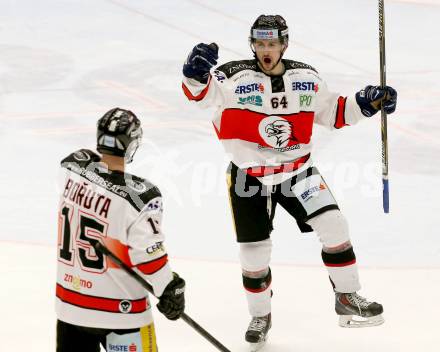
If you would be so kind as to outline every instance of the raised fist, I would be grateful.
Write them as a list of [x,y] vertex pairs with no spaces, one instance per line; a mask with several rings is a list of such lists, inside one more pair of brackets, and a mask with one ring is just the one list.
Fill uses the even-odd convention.
[[209,44],[199,43],[192,50],[183,66],[183,73],[185,77],[194,79],[202,83],[207,83],[210,69],[217,64],[218,54],[218,46],[214,43]]

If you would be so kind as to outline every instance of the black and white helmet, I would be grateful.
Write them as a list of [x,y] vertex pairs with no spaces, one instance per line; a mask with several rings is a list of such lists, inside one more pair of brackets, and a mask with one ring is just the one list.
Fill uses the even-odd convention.
[[251,27],[249,39],[251,44],[258,39],[279,39],[281,43],[287,45],[289,40],[288,27],[285,20],[282,16],[278,15],[260,15]]
[[119,108],[113,108],[97,121],[97,150],[103,154],[108,154],[121,157],[125,157],[126,163],[130,163],[133,159],[133,157],[139,146],[142,138],[142,130],[140,121],[132,111]]

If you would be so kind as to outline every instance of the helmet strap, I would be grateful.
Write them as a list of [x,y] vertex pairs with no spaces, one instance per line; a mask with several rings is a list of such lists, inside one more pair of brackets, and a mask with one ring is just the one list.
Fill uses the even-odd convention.
[[[139,149],[140,143],[138,140],[134,140],[129,146],[126,151],[125,157],[124,157],[126,164],[128,164],[132,162],[137,151]],[[135,145],[132,144],[136,143],[135,144]]]
[[280,57],[274,67],[276,67],[281,60],[287,48],[287,46],[284,46],[284,48],[282,51],[281,50]]

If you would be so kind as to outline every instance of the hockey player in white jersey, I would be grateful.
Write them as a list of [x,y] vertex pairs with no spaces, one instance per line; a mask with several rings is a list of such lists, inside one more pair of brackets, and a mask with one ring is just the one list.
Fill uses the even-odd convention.
[[184,280],[171,270],[166,250],[163,244],[164,236],[161,229],[162,215],[162,198],[158,188],[146,180],[125,172],[125,165],[132,161],[142,137],[142,131],[139,120],[131,111],[117,108],[108,111],[97,123],[97,149],[100,154],[84,149],[72,153],[61,162],[62,185],[59,209],[58,261],[56,293],[57,331],[57,352],[100,352],[100,344],[108,351],[156,352],[157,348],[151,303],[146,290],[108,258],[95,250],[91,243],[98,240],[122,259],[124,263],[136,270],[153,286],[155,296],[159,297],[158,309],[169,319],[178,319],[184,310]]
[[367,86],[352,97],[346,97],[329,91],[326,84],[315,69],[307,64],[282,58],[288,46],[289,34],[285,20],[280,16],[260,15],[252,26],[249,39],[255,59],[229,62],[217,67],[218,49],[217,45],[200,43],[194,47],[183,66],[183,90],[188,99],[203,107],[217,107],[213,124],[218,137],[232,160],[229,170],[229,191],[232,211],[240,253],[243,281],[251,319],[245,338],[255,350],[262,346],[271,326],[271,302],[272,292],[270,264],[272,223],[276,205],[281,205],[296,221],[302,232],[315,232],[322,243],[322,258],[327,269],[335,294],[335,310],[340,317],[339,324],[344,327],[361,327],[382,324],[382,305],[369,301],[356,293],[360,288],[355,254],[350,241],[347,221],[341,212],[328,186],[313,163],[311,157],[312,145],[311,140],[313,125],[318,124],[333,130],[356,124],[362,120],[367,120],[379,110],[381,103],[389,115],[396,109],[397,93],[392,87]]

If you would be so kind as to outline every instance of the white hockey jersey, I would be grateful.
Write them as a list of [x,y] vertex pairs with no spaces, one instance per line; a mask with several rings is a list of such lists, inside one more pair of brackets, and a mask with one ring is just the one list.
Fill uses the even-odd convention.
[[267,76],[259,68],[255,59],[230,62],[212,69],[207,85],[194,80],[184,77],[182,87],[185,94],[189,100],[197,102],[201,107],[218,107],[213,120],[215,130],[227,153],[231,156],[232,162],[252,176],[258,177],[264,184],[277,184],[310,166],[312,146],[311,139],[314,122],[334,130],[345,126],[352,125],[365,118],[356,102],[355,97],[343,97],[336,93],[329,92],[325,83],[314,68],[306,64],[289,60],[282,60],[286,69],[282,76]]
[[89,241],[100,241],[128,265],[138,271],[153,287],[156,296],[160,296],[166,286],[172,279],[172,272],[168,263],[167,253],[163,245],[164,237],[161,230],[162,212],[162,199],[158,188],[141,178],[125,173],[107,170],[100,160],[98,155],[89,150],[80,150],[70,155],[62,161],[62,185],[59,209],[58,244],[58,260],[56,294],[56,310],[58,319],[68,323],[82,326],[115,329],[125,329],[142,327],[152,322],[151,306],[146,290],[108,258],[95,250]]

